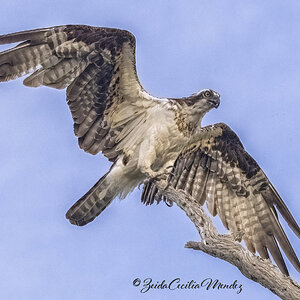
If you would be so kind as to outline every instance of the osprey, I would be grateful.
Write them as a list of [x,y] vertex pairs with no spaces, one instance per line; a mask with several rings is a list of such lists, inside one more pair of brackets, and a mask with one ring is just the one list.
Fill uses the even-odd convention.
[[94,154],[101,152],[113,163],[109,171],[80,199],[70,208],[66,215],[72,224],[84,225],[95,219],[117,196],[123,198],[138,185],[145,182],[141,201],[150,204],[162,198],[156,185],[156,181],[161,181],[194,197],[202,205],[206,200],[209,211],[214,215],[218,214],[226,228],[234,233],[243,232],[242,237],[248,249],[253,253],[257,251],[262,258],[269,258],[270,253],[283,273],[289,274],[280,251],[277,242],[298,271],[300,271],[300,263],[278,220],[277,209],[298,237],[300,236],[300,229],[286,206],[266,176],[255,161],[245,150],[237,135],[226,125],[221,123],[201,128],[201,120],[208,111],[219,106],[220,96],[217,92],[207,89],[182,99],[164,99],[151,96],[142,88],[137,76],[135,62],[135,37],[129,32],[124,30],[76,25],[67,25],[26,31],[0,36],[0,44],[22,42],[15,47],[0,54],[0,81],[4,82],[31,73],[24,81],[24,85],[31,87],[46,86],[58,89],[66,88],[67,100],[74,122],[74,131],[78,139],[80,148],[89,153]]

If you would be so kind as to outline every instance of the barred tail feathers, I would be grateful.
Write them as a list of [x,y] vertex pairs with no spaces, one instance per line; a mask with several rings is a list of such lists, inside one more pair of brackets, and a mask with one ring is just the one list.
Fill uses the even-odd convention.
[[66,214],[66,218],[69,219],[70,223],[75,225],[82,226],[94,220],[112,201],[115,197],[115,194],[111,192],[109,181],[107,179],[107,173],[82,197],[68,210]]
[[118,195],[121,196],[126,186],[126,181],[125,186],[121,184],[124,182],[124,167],[120,161],[118,161],[112,165],[109,172],[104,175],[93,187],[70,208],[66,213],[66,217],[71,223],[75,225],[82,226],[94,220]]

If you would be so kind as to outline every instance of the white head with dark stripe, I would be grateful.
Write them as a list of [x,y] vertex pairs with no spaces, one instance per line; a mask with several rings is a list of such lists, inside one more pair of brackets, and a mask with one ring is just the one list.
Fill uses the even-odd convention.
[[217,92],[213,90],[209,89],[205,89],[191,95],[191,96],[187,98],[190,99],[191,102],[193,102],[193,106],[195,106],[195,108],[201,108],[207,110],[207,111],[211,109],[212,108],[216,108],[219,106],[220,102],[220,94]]
[[185,109],[186,109],[188,114],[191,115],[197,115],[201,118],[203,117],[205,113],[206,113],[213,108],[218,108],[218,107],[220,103],[220,94],[217,92],[211,89],[204,89],[188,97],[179,99],[176,99],[181,106]]

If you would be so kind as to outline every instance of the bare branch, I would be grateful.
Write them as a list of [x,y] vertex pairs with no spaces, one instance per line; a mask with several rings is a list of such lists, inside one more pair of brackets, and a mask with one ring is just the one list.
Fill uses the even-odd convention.
[[271,291],[282,299],[300,299],[300,285],[291,278],[281,273],[277,266],[273,265],[270,260],[263,259],[251,253],[235,240],[238,238],[232,234],[226,235],[219,234],[212,221],[197,201],[182,191],[179,191],[169,187],[166,190],[161,184],[157,183],[160,192],[170,200],[176,203],[180,208],[184,210],[187,215],[194,224],[198,231],[201,238],[200,242],[189,241],[184,247],[202,251],[208,254],[226,261],[237,267],[243,275],[250,279],[259,283]]

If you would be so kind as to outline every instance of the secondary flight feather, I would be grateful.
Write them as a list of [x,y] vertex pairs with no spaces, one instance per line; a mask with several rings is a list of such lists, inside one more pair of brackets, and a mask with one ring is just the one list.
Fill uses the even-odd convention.
[[300,263],[278,219],[278,210],[295,234],[300,238],[300,229],[283,201],[257,163],[245,150],[237,135],[226,125],[221,123],[201,128],[201,120],[208,111],[219,106],[221,95],[210,89],[205,89],[188,97],[179,99],[165,98],[157,98],[148,94],[142,87],[137,76],[135,62],[135,38],[130,32],[118,29],[94,27],[81,25],[67,25],[26,31],[0,36],[0,44],[20,43],[15,47],[0,53],[0,81],[7,81],[30,74],[24,81],[24,85],[31,87],[46,86],[58,89],[66,88],[67,100],[74,123],[74,132],[78,139],[80,148],[89,153],[94,154],[101,152],[113,163],[109,171],[80,199],[70,208],[66,215],[71,223],[82,226],[94,220],[118,195],[122,199],[138,185],[146,181],[142,196],[142,202],[149,204],[162,199],[155,183],[160,180],[177,189],[183,190],[197,200],[202,206],[206,201],[209,211],[214,215],[219,215],[225,227],[233,232],[242,232],[247,248],[255,254],[256,250],[262,258],[268,258],[270,253],[283,273],[289,274],[277,243],[295,267],[300,272]]

